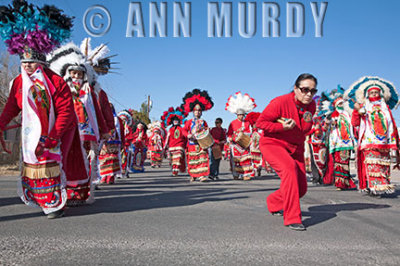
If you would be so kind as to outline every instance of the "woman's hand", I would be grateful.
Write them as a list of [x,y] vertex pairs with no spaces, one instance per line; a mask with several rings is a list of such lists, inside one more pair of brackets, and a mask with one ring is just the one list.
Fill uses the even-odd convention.
[[288,119],[282,124],[283,126],[283,128],[285,131],[293,129],[296,125],[295,121],[292,119]]

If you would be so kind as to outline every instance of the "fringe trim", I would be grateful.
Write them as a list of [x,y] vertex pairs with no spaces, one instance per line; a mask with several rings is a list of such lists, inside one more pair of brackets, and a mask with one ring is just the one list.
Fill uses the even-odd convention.
[[33,165],[25,163],[24,163],[21,175],[26,177],[30,179],[37,179],[52,178],[60,176],[61,172],[60,171],[60,165],[57,163],[38,165]]
[[393,194],[395,191],[395,186],[391,184],[386,184],[388,185],[378,185],[368,188],[370,189],[370,193],[375,195],[388,194]]

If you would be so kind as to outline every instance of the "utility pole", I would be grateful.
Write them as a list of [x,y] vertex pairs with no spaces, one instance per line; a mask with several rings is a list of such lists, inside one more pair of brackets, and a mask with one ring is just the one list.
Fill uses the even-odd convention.
[[149,119],[150,107],[150,95],[148,95],[147,108],[147,116]]

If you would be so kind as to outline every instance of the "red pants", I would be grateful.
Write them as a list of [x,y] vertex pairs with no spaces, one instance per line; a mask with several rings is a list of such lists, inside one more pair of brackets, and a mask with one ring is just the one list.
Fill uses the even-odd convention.
[[265,144],[260,141],[260,147],[263,157],[277,173],[281,180],[280,189],[274,192],[267,197],[267,204],[269,212],[277,212],[283,210],[284,225],[288,225],[296,223],[301,223],[302,219],[300,205],[300,198],[306,194],[307,188],[307,182],[305,172],[305,167],[303,149],[297,149],[295,153],[291,155],[282,145],[270,144],[272,143]]

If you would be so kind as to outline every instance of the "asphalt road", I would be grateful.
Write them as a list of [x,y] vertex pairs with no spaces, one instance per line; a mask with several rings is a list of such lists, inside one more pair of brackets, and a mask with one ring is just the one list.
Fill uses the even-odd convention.
[[[399,192],[388,198],[374,198],[363,196],[356,191],[337,191],[332,187],[318,187],[310,186],[307,194],[301,201],[304,224],[308,227],[306,232],[297,232],[284,227],[282,218],[271,216],[266,210],[265,197],[279,187],[279,178],[274,175],[266,175],[249,182],[232,180],[227,168],[227,163],[223,162],[221,180],[217,182],[201,183],[188,183],[188,175],[172,177],[166,164],[160,169],[146,169],[147,173],[134,175],[129,179],[118,180],[116,185],[101,186],[101,190],[96,192],[96,202],[92,205],[66,209],[66,217],[49,221],[41,211],[24,205],[16,195],[16,177],[0,176],[0,265],[400,265],[400,211]],[[400,178],[400,172],[396,171],[396,183]]]

